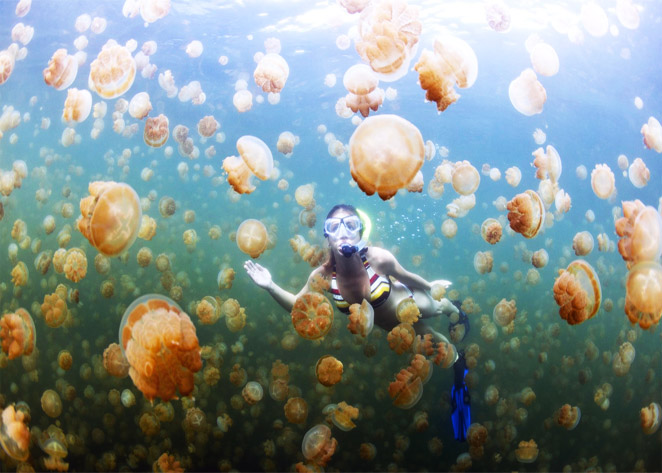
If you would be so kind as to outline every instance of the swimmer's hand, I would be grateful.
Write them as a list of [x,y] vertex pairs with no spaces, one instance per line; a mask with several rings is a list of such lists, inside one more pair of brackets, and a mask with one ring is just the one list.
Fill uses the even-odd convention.
[[262,288],[267,289],[272,285],[272,278],[270,273],[267,269],[251,260],[249,260],[244,263],[244,267],[247,273],[254,283],[258,286]]
[[444,314],[450,316],[454,314],[459,314],[459,309],[447,298],[442,298],[439,303],[438,313]]

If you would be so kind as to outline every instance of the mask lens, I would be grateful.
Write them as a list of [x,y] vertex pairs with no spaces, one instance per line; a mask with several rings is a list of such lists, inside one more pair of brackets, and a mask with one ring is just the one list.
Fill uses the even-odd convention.
[[349,232],[355,232],[359,230],[360,228],[360,220],[358,217],[354,216],[350,216],[343,219],[344,224],[346,228]]
[[330,234],[333,234],[337,232],[341,223],[342,220],[337,218],[330,218],[325,221],[325,231]]

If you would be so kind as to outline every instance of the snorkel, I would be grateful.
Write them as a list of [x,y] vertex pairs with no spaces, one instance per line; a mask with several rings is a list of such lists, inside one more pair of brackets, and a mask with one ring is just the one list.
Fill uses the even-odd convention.
[[357,245],[352,245],[346,244],[341,246],[341,253],[347,258],[349,258],[366,247],[367,243],[372,227],[371,221],[367,214],[361,210],[357,208],[356,211],[361,221],[363,228],[362,236],[360,240]]

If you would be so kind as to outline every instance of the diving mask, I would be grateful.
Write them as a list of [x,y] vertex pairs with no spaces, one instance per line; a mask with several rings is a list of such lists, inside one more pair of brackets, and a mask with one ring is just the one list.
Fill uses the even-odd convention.
[[341,227],[344,227],[345,232],[348,236],[352,236],[360,232],[362,226],[360,218],[355,215],[350,215],[345,217],[339,218],[332,217],[327,219],[324,224],[324,228],[325,236],[329,236],[336,237],[340,236],[341,231]]

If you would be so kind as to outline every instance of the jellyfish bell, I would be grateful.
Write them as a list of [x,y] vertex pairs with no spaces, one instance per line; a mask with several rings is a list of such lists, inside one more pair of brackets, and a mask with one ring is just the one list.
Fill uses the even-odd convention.
[[264,252],[267,247],[268,241],[268,235],[266,227],[263,223],[255,219],[247,219],[240,224],[236,234],[236,241],[240,250],[253,258],[257,258]]
[[641,261],[656,261],[662,254],[662,216],[653,206],[645,206],[639,199],[632,201],[626,201],[622,202],[623,216],[615,221],[615,231],[621,238],[618,242],[618,251],[629,266]]
[[69,88],[67,92],[67,97],[64,104],[62,119],[69,124],[83,122],[90,114],[92,107],[92,97],[90,92],[85,89],[79,90],[75,88]]
[[260,180],[265,180],[269,178],[273,170],[273,157],[271,151],[263,141],[256,137],[249,135],[244,135],[237,140],[236,147],[242,159],[232,156],[224,159],[223,164],[223,168],[228,174],[228,181],[237,193],[251,193],[255,188],[250,181],[252,175],[257,176]]
[[528,190],[523,193],[517,195],[506,205],[509,212],[507,216],[512,230],[523,235],[526,238],[534,238],[539,232],[545,219],[545,207],[538,193],[532,190]]
[[15,408],[15,405],[9,405],[2,410],[0,417],[0,445],[7,455],[13,459],[20,462],[26,461],[29,457],[30,431],[27,425],[29,417],[21,410]]
[[148,117],[145,123],[143,138],[145,143],[149,146],[154,148],[158,148],[164,145],[167,141],[169,137],[169,119],[163,114],[161,114],[156,117]]
[[554,48],[548,44],[543,42],[538,42],[532,49],[530,56],[531,62],[534,70],[537,73],[544,76],[554,76],[559,71],[559,58]]
[[591,185],[595,195],[602,199],[607,199],[615,192],[615,176],[607,164],[597,164],[591,173]]
[[324,467],[335,451],[337,444],[337,440],[331,436],[332,434],[330,428],[323,424],[318,424],[307,431],[303,438],[301,448],[303,455],[306,459]]
[[333,308],[327,298],[321,293],[306,293],[296,299],[291,314],[292,323],[296,331],[300,336],[309,340],[314,340],[325,336],[331,328],[333,321]]
[[591,265],[585,261],[579,259],[570,263],[566,269],[560,271],[553,288],[555,301],[560,306],[559,314],[568,324],[573,325],[581,323],[595,316],[600,306],[601,300],[601,285],[597,274]]
[[628,169],[628,176],[631,183],[637,188],[642,188],[646,186],[650,178],[650,171],[645,164],[641,158],[636,158],[630,165]]
[[646,330],[656,326],[659,322],[662,315],[662,265],[654,261],[644,261],[638,263],[631,268],[628,274],[626,284],[626,290],[625,313],[632,324],[638,323],[640,327]]
[[364,298],[361,304],[352,304],[350,307],[350,313],[348,317],[349,322],[347,327],[351,333],[359,334],[363,337],[369,335],[374,327],[374,309],[370,303],[366,300]]
[[66,49],[60,48],[53,55],[49,61],[48,67],[43,70],[43,76],[46,84],[53,87],[57,90],[63,90],[69,87],[76,78],[78,70],[78,62],[74,56],[68,54]]
[[268,53],[261,58],[257,65],[253,75],[255,82],[264,92],[271,93],[281,93],[289,75],[289,67],[285,59],[277,53]]
[[131,86],[134,81],[136,73],[136,62],[127,48],[119,45],[115,42],[111,40],[105,44],[97,57],[90,65],[90,73],[88,83],[89,88],[97,93],[103,98],[110,99],[118,97],[125,93]]
[[515,455],[517,459],[520,463],[533,463],[537,459],[539,451],[536,442],[532,439],[529,441],[520,441],[518,447],[515,451]]
[[385,114],[366,118],[355,130],[350,139],[350,171],[354,180],[367,195],[373,195],[376,191],[383,201],[391,198],[400,188],[406,188],[423,164],[425,153],[423,138],[417,127],[410,122],[396,115]]
[[641,426],[643,431],[646,435],[652,435],[657,432],[660,426],[662,418],[662,410],[659,404],[654,401],[647,406],[643,407],[640,411]]
[[142,216],[142,211],[139,198],[135,191],[127,184],[110,181],[96,181],[90,183],[88,189],[91,195],[80,200],[81,216],[77,222],[78,229],[99,252],[107,256],[115,256],[129,248],[137,238]]
[[2,352],[6,353],[10,360],[17,358],[24,355],[27,356],[32,353],[36,344],[36,331],[33,320],[29,313],[24,308],[19,308],[13,313],[8,313],[3,315],[0,319],[0,345]]
[[456,164],[453,168],[451,180],[452,185],[455,191],[462,195],[471,195],[476,191],[480,183],[480,175],[475,167],[467,161],[463,161]]
[[646,124],[642,125],[641,132],[645,146],[649,149],[652,149],[659,153],[662,153],[662,126],[656,118],[651,116]]
[[530,116],[541,113],[547,97],[546,91],[542,85],[537,79],[535,72],[531,69],[527,68],[515,79],[509,84],[509,96],[511,103],[516,110],[523,115]]

